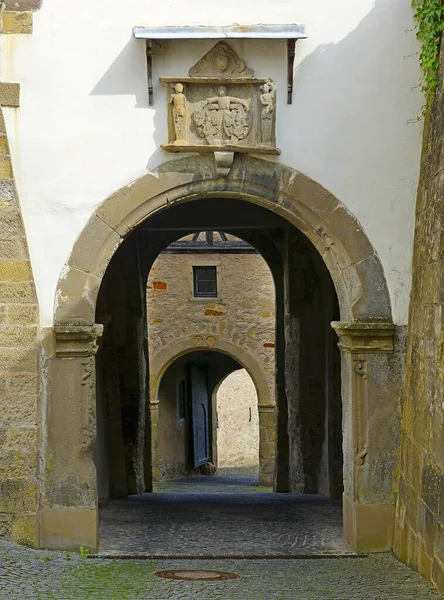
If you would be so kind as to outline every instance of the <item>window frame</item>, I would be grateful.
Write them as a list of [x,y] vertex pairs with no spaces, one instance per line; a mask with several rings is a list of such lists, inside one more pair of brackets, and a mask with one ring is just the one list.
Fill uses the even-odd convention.
[[[213,299],[218,298],[218,286],[217,267],[214,265],[193,265],[192,269],[193,273],[193,294],[194,298],[205,299]],[[214,292],[199,292],[198,289],[199,283],[214,283],[215,288]],[[198,273],[204,270],[211,271],[214,273],[214,278],[210,279],[205,279],[199,280]]]
[[[209,259],[197,260],[196,259],[189,262],[189,297],[192,302],[220,302],[222,294],[221,293],[222,288],[221,265],[220,260]],[[194,267],[216,267],[216,284],[217,296],[194,296]]]

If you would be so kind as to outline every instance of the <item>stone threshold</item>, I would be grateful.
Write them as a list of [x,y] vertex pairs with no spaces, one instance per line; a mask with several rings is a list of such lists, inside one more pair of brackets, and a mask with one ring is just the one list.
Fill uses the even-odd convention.
[[148,554],[144,553],[140,554],[90,554],[86,557],[90,559],[115,560],[302,560],[346,559],[350,558],[354,559],[369,558],[370,554],[359,554],[351,553],[341,553],[297,554],[286,554],[278,555],[272,554],[252,555],[248,554],[242,555],[231,554],[223,555],[177,555],[173,554],[169,555]]

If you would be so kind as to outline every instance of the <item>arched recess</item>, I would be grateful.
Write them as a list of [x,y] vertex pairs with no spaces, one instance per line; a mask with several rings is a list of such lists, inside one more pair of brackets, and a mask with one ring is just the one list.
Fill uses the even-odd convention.
[[[152,174],[131,183],[106,200],[95,212],[76,242],[59,280],[54,307],[55,352],[48,367],[48,446],[51,459],[47,461],[44,491],[42,499],[42,545],[49,547],[78,547],[78,542],[97,548],[97,498],[93,457],[95,426],[94,352],[101,327],[94,325],[97,295],[108,264],[123,240],[142,223],[161,212],[194,200],[210,198],[231,198],[264,208],[285,219],[309,239],[327,267],[337,293],[341,319],[334,327],[340,338],[342,379],[344,474],[344,536],[355,550],[390,550],[392,545],[393,513],[393,490],[398,442],[394,433],[399,415],[398,403],[402,352],[393,355],[394,327],[392,323],[389,293],[380,260],[359,223],[333,195],[308,177],[289,167],[243,155],[237,155],[227,178],[217,177],[211,157],[200,156],[168,161]],[[73,452],[63,451],[68,433]],[[286,349],[293,343],[291,336],[286,341]]]
[[251,355],[242,348],[226,340],[212,336],[196,334],[193,339],[201,339],[200,343],[195,343],[191,348],[189,338],[178,341],[175,345],[167,348],[162,352],[156,355],[150,363],[150,385],[151,441],[152,465],[158,465],[157,446],[157,431],[159,403],[158,393],[162,379],[170,366],[181,357],[201,351],[220,353],[228,356],[240,364],[249,374],[255,386],[258,400],[259,422],[259,486],[272,486],[274,473],[276,432],[276,423],[274,389],[271,389],[263,372],[259,365]]
[[[244,369],[238,369],[227,374],[218,381],[212,392],[212,405],[217,416],[216,424],[217,428],[217,435],[213,443],[218,468],[247,467],[260,468],[260,453],[267,449],[260,445],[261,424],[257,391],[249,373]],[[267,481],[263,483],[258,480],[259,487],[273,487]],[[275,444],[272,444],[272,450],[271,457],[275,457]],[[240,401],[236,401],[238,390],[242,392],[240,396]]]

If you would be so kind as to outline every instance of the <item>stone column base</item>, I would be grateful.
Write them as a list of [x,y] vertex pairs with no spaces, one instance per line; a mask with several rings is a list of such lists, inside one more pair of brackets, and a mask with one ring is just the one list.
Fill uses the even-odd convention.
[[393,546],[393,536],[395,516],[395,509],[394,505],[370,505],[358,504],[344,494],[343,497],[343,510],[344,538],[346,542],[352,550],[358,553],[373,552],[384,552],[391,551]]
[[40,548],[55,550],[74,551],[78,552],[81,546],[88,548],[91,553],[97,552],[98,546],[98,511],[93,509],[42,509],[40,513]]

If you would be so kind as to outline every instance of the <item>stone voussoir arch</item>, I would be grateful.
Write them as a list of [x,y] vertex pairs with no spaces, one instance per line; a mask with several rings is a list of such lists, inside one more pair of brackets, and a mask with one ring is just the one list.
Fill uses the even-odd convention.
[[154,401],[158,401],[158,397],[159,387],[163,377],[170,366],[178,359],[185,355],[196,352],[205,351],[224,354],[234,359],[247,371],[255,386],[258,398],[259,405],[274,407],[275,403],[272,391],[261,368],[254,358],[244,349],[228,341],[212,335],[198,334],[193,338],[200,338],[202,342],[196,342],[191,346],[189,337],[182,339],[172,346],[167,347],[150,359],[150,385],[151,389],[150,396]]
[[[96,302],[103,276],[116,250],[129,234],[149,218],[178,204],[209,198],[232,198],[261,206],[281,216],[305,234],[320,254],[330,273],[339,301],[341,322],[332,324],[338,334],[341,353],[343,423],[344,537],[355,551],[391,551],[394,517],[393,488],[396,476],[397,440],[393,433],[393,424],[398,417],[398,402],[401,385],[399,363],[402,358],[402,349],[394,353],[395,328],[392,322],[390,298],[381,262],[358,221],[336,197],[307,176],[289,167],[250,156],[237,154],[228,177],[217,177],[211,156],[193,156],[166,162],[155,171],[127,185],[102,203],[94,213],[77,240],[59,279],[54,306],[55,356],[48,361],[48,424],[52,457],[47,473],[41,511],[41,545],[51,548],[76,549],[81,544],[96,549],[98,542],[97,480],[93,453],[96,436],[94,358],[102,326],[95,324]],[[76,484],[73,489],[71,473],[75,473]],[[74,498],[73,490],[84,490]]]
[[[244,349],[215,335],[197,334],[192,337],[194,343],[190,346],[190,337],[179,340],[176,344],[167,347],[150,359],[150,412],[151,434],[151,462],[153,469],[153,473],[157,473],[159,460],[158,451],[159,389],[164,376],[171,365],[181,357],[202,351],[224,354],[235,360],[247,371],[253,382],[257,393],[259,424],[259,481],[262,486],[272,486],[274,477],[276,430],[276,405],[274,395],[261,368],[254,358]],[[227,375],[212,389],[213,395]]]
[[93,325],[95,321],[95,306],[102,278],[114,253],[129,233],[152,216],[177,204],[207,197],[220,197],[235,198],[261,206],[278,214],[294,225],[307,236],[319,252],[329,271],[338,295],[342,321],[379,321],[392,322],[390,298],[381,262],[358,221],[337,198],[306,175],[286,166],[244,155],[237,155],[229,175],[224,178],[216,176],[214,165],[210,157],[200,156],[169,161],[161,165],[153,174],[149,174],[129,184],[104,201],[95,212],[78,238],[60,277],[55,300],[54,320],[56,325],[74,324],[81,325]]

